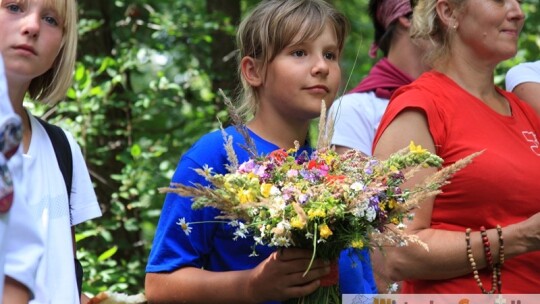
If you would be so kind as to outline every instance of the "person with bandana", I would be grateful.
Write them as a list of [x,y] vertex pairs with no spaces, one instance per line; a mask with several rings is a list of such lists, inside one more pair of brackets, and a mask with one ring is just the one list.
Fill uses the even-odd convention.
[[359,150],[366,154],[371,156],[372,143],[380,120],[387,106],[392,93],[398,88],[411,82],[428,68],[422,62],[422,55],[425,50],[426,41],[413,41],[408,34],[411,23],[412,9],[409,0],[369,0],[369,11],[374,27],[374,41],[369,52],[370,57],[375,58],[379,49],[384,56],[372,67],[369,73],[358,85],[345,95],[337,99],[331,107],[330,112],[334,120],[334,131],[332,142],[338,152],[343,152],[349,149]]

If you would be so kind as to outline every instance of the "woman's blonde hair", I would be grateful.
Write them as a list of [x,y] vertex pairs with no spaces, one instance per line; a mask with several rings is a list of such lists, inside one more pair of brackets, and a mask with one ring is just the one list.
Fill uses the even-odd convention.
[[[443,23],[437,13],[437,0],[418,0],[413,2],[413,14],[410,34],[413,39],[425,39],[431,41],[435,47],[430,48],[425,57],[427,63],[432,64],[439,60],[446,58],[450,55],[450,40],[451,36],[454,32],[454,29],[444,24]],[[468,0],[447,0],[457,13],[463,9],[464,3]]]
[[[239,67],[238,71],[241,82],[238,99],[238,112],[245,119],[257,112],[258,102],[258,97],[255,89],[248,84],[241,74],[240,67],[240,61],[247,56],[257,59],[260,63],[261,73],[265,73],[267,66],[277,55],[281,51],[290,44],[315,38],[323,32],[327,24],[331,25],[335,31],[340,53],[343,48],[345,38],[350,28],[346,17],[323,0],[265,0],[258,5],[242,20],[237,33],[236,40],[239,51],[237,58]],[[299,41],[293,41],[296,37]]]
[[48,71],[32,80],[30,84],[28,92],[30,97],[34,100],[53,104],[65,97],[66,92],[71,85],[73,77],[73,71],[75,65],[78,35],[77,28],[77,4],[75,0],[47,0],[46,4],[55,9],[63,22],[63,38],[61,48],[52,66]]

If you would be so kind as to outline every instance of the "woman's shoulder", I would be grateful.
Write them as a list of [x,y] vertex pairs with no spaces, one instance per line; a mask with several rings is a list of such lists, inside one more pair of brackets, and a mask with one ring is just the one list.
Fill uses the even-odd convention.
[[459,87],[454,82],[442,73],[433,70],[424,73],[417,79],[410,84],[402,87],[397,90],[392,97],[391,100],[399,99],[403,99],[403,98],[436,102],[448,98],[452,99]]

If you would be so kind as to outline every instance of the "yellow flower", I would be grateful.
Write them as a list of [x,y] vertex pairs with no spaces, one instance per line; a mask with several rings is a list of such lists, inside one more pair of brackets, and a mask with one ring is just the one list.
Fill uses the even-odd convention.
[[331,154],[326,154],[322,155],[322,157],[324,160],[326,164],[332,164],[332,163],[336,158],[336,156]]
[[333,233],[331,229],[325,224],[322,224],[319,228],[319,232],[321,237],[324,239],[326,239],[332,235],[333,235]]
[[411,153],[416,154],[423,154],[429,151],[421,147],[421,145],[415,145],[413,141],[411,140],[410,142],[409,149]]
[[270,195],[271,190],[273,185],[268,183],[264,183],[259,187],[261,188],[260,190],[263,197],[268,198]]
[[351,246],[351,247],[359,249],[362,249],[364,246],[363,240],[359,239],[357,240],[352,241]]
[[395,217],[390,220],[392,224],[397,225],[399,224],[399,219]]
[[292,228],[303,229],[305,225],[305,222],[303,221],[298,217],[293,217],[295,218],[292,218],[290,223]]
[[291,155],[297,152],[298,150],[298,148],[296,147],[294,147],[289,149],[285,152],[290,155]]
[[255,201],[255,197],[252,192],[248,189],[240,189],[237,193],[238,198],[241,204],[242,204]]
[[323,218],[327,215],[326,214],[325,210],[324,210],[320,208],[314,209],[316,210],[311,209],[308,211],[308,215],[309,219],[313,219],[317,217],[322,218]]
[[390,210],[395,208],[396,206],[397,201],[393,198],[391,198],[388,202],[388,207]]

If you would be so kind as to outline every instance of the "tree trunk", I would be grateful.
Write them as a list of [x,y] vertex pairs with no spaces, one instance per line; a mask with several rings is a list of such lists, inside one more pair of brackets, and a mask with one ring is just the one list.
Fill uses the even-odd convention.
[[[236,48],[234,36],[222,30],[220,25],[220,29],[214,31],[212,34],[213,39],[211,47],[212,65],[212,72],[209,74],[213,76],[212,86],[215,93],[218,89],[222,89],[227,93],[232,92],[236,87],[238,83],[236,58],[234,54]],[[240,0],[207,0],[207,11],[210,16],[227,16],[230,23],[236,28],[240,21],[241,11]],[[224,18],[220,18],[217,20],[224,20]]]

